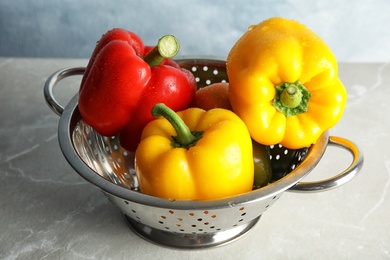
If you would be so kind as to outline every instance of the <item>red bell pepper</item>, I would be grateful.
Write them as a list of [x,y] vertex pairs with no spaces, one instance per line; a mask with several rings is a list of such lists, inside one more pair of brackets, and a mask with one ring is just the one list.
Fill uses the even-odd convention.
[[83,119],[100,134],[106,136],[120,135],[120,142],[123,148],[134,152],[141,138],[142,130],[147,123],[154,119],[150,112],[156,103],[164,103],[175,111],[182,110],[188,107],[196,93],[196,80],[190,71],[180,68],[178,64],[171,59],[177,52],[179,47],[176,39],[172,36],[162,37],[156,47],[146,46],[137,35],[123,29],[117,28],[111,30],[104,34],[97,44],[88,64],[80,86],[78,107]]

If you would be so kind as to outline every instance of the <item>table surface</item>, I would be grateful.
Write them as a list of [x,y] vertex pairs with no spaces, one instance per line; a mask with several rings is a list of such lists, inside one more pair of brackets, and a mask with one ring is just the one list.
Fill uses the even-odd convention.
[[[340,63],[339,74],[347,89],[349,97],[344,115],[339,124],[330,130],[331,135],[344,137],[358,144],[364,154],[365,163],[358,175],[347,184],[325,192],[313,193],[302,193],[284,192],[280,199],[264,214],[252,230],[237,241],[220,247],[200,250],[177,250],[154,245],[142,239],[129,229],[118,209],[106,198],[100,190],[83,179],[71,168],[62,155],[57,139],[58,117],[48,108],[43,97],[43,84],[49,76],[60,68],[86,66],[87,60],[71,59],[38,59],[0,58],[0,214],[2,221],[0,225],[0,259],[194,259],[210,257],[214,259],[276,259],[390,259],[390,193],[389,189],[390,183],[390,116],[388,105],[390,94],[390,63]],[[351,156],[344,149],[328,147],[320,162],[305,180],[311,181],[330,177],[339,173],[349,165]],[[55,95],[62,104],[66,104],[77,91],[81,76],[67,80],[55,90]]]

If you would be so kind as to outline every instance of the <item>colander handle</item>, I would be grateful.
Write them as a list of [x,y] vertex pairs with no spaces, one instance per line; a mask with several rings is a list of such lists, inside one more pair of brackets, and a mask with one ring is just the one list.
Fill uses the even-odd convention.
[[54,113],[55,112],[58,116],[59,114],[60,117],[64,110],[64,107],[55,99],[53,94],[53,90],[56,84],[63,79],[70,76],[81,75],[83,75],[85,71],[85,67],[77,67],[73,68],[68,68],[62,69],[52,74],[46,81],[44,85],[44,97],[48,105]]
[[339,174],[327,179],[318,181],[310,182],[299,182],[295,185],[288,189],[288,191],[297,192],[313,192],[326,191],[340,186],[348,182],[355,177],[363,165],[363,161],[364,161],[362,152],[359,150],[358,146],[349,140],[339,137],[334,136],[330,136],[328,143],[330,145],[336,146],[344,148],[352,154],[353,159],[349,167]]

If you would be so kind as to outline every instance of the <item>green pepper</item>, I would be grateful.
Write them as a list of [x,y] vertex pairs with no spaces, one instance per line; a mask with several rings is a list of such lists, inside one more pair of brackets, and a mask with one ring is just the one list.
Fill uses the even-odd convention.
[[272,170],[268,146],[263,145],[256,142],[256,141],[252,140],[253,157],[254,163],[254,180],[253,189],[257,189],[267,185],[271,180],[272,176]]

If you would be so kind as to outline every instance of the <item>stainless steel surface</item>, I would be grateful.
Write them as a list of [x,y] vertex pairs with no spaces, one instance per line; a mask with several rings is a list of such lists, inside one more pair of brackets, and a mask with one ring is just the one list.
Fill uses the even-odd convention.
[[53,92],[54,86],[61,80],[67,77],[78,75],[83,75],[85,68],[81,67],[77,67],[79,68],[65,68],[58,71],[51,75],[46,81],[44,87],[44,97],[46,101],[46,102],[52,110],[54,112],[58,115],[61,115],[64,109],[62,105],[55,99]]
[[[152,197],[141,193],[137,191],[137,183],[134,171],[134,155],[121,148],[116,137],[103,137],[96,133],[81,118],[77,108],[77,95],[70,101],[62,112],[61,106],[52,95],[52,90],[58,81],[65,77],[81,73],[82,69],[68,69],[55,73],[45,84],[45,97],[51,109],[56,113],[61,115],[58,131],[58,136],[62,152],[69,163],[83,178],[100,188],[115,205],[121,210],[132,229],[142,237],[157,244],[180,248],[200,248],[216,246],[231,242],[245,234],[256,223],[259,218],[286,190],[297,191],[313,191],[334,188],[348,181],[355,176],[363,163],[363,157],[357,146],[347,140],[336,143],[352,152],[354,159],[351,165],[344,171],[325,181],[308,183],[300,183],[301,179],[305,177],[319,162],[328,144],[333,144],[337,140],[346,140],[335,137],[328,137],[328,133],[324,133],[317,142],[308,149],[297,151],[287,150],[280,146],[276,146],[271,149],[275,174],[282,177],[263,188],[234,197],[210,201],[174,201]],[[188,58],[177,61],[181,66],[189,69],[195,74],[200,87],[227,79],[224,62],[220,60],[207,59],[203,58]],[[290,154],[295,154],[291,159]],[[289,156],[285,156],[285,150]]]
[[326,191],[340,186],[348,182],[355,177],[360,170],[363,165],[363,155],[362,153],[356,144],[344,138],[334,136],[330,136],[328,144],[334,146],[345,149],[352,154],[353,159],[349,167],[339,174],[330,178],[324,180],[309,182],[299,182],[295,185],[289,189],[289,191],[300,192],[311,192]]

